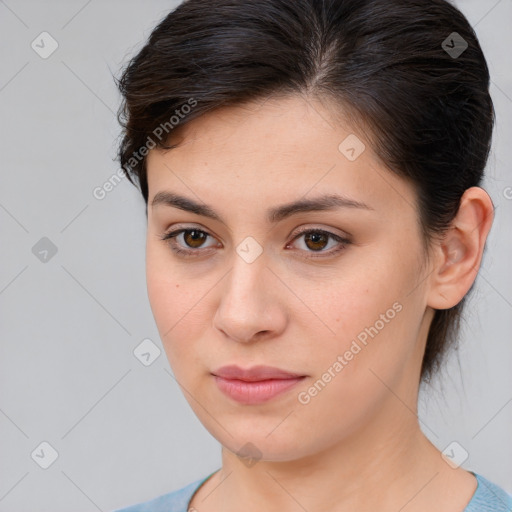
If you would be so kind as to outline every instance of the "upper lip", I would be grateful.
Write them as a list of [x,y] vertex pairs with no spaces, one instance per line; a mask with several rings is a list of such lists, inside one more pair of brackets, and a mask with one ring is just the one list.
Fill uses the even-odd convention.
[[246,381],[259,381],[273,379],[290,379],[305,376],[274,367],[260,365],[245,369],[242,368],[236,365],[226,365],[212,372],[213,375],[228,379],[234,379]]

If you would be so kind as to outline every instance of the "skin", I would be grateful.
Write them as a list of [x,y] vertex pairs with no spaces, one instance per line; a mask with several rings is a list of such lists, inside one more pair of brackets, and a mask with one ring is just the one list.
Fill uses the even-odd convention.
[[[450,308],[460,301],[474,282],[492,220],[493,204],[483,188],[468,188],[446,238],[434,243],[428,259],[420,232],[414,191],[408,183],[388,170],[377,158],[365,138],[331,116],[326,103],[310,97],[292,96],[216,109],[178,128],[171,137],[179,146],[169,151],[153,149],[147,159],[149,195],[146,263],[148,294],[153,314],[174,375],[199,420],[222,445],[222,466],[195,494],[190,504],[198,511],[367,511],[462,511],[477,487],[472,473],[450,467],[427,437],[429,425],[420,425],[416,414],[421,363],[434,308]],[[258,364],[275,366],[307,377],[291,390],[261,405],[241,405],[222,394],[210,372],[229,363],[246,368]],[[275,224],[267,223],[266,209],[296,200],[336,192],[367,205],[370,209],[348,208],[300,213]],[[298,402],[298,394],[315,384],[365,328],[373,325],[397,302],[402,308],[306,405]],[[150,207],[153,196],[164,189],[209,205],[222,216],[223,222],[165,205]],[[177,228],[200,229],[211,235],[196,243],[189,233],[173,239],[183,249],[203,251],[199,257],[185,258],[172,252],[169,240],[162,240],[163,234]],[[314,228],[349,237],[350,242],[340,252],[332,253],[340,244],[331,238],[315,243],[296,235],[298,228]],[[337,148],[350,133],[355,133],[367,147],[355,161],[349,161]],[[249,235],[265,250],[250,264],[237,254],[236,247]],[[249,441],[254,448],[252,465],[236,454]]]

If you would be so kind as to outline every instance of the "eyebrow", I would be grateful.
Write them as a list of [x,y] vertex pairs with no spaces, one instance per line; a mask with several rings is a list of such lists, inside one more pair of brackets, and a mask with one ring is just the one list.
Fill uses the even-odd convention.
[[[364,203],[336,194],[327,194],[315,198],[307,199],[302,199],[271,208],[267,212],[267,221],[270,223],[276,223],[295,214],[304,212],[332,210],[339,208],[356,208],[370,210],[375,210]],[[160,191],[154,197],[151,203],[152,208],[162,205],[173,207],[199,215],[213,219],[226,224],[220,215],[210,206],[169,191]]]

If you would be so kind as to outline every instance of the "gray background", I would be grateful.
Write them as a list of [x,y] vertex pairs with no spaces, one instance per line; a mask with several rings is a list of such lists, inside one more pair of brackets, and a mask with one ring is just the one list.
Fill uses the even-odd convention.
[[[0,0],[0,31],[2,58],[0,70],[1,148],[0,224],[1,230],[0,301],[0,512],[65,512],[107,511],[148,499],[190,483],[220,467],[220,447],[193,415],[173,378],[150,309],[145,286],[145,218],[143,201],[137,189],[124,179],[100,201],[92,193],[118,172],[115,154],[120,131],[115,116],[120,99],[110,74],[118,75],[123,63],[141,47],[153,27],[177,2],[160,0],[56,1]],[[490,66],[492,81],[491,91],[498,117],[485,185],[496,206],[496,218],[474,295],[467,308],[473,310],[464,328],[459,355],[451,358],[441,377],[421,394],[420,417],[432,442],[441,449],[455,440],[470,453],[463,467],[479,472],[512,493],[512,342],[512,280],[510,271],[512,194],[511,152],[512,128],[512,68],[510,64],[512,0],[462,0],[456,3],[475,27]],[[132,352],[147,337],[163,351],[153,363],[145,367]],[[60,46],[45,60],[30,45],[46,30]],[[45,440],[58,452],[58,459],[45,470],[38,464],[48,460],[49,452],[37,448]]]

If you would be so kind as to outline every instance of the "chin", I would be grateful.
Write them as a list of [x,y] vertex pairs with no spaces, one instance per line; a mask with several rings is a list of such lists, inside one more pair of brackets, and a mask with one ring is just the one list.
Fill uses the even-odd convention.
[[[251,460],[282,461],[290,461],[309,454],[304,443],[305,436],[294,432],[285,426],[286,420],[281,424],[282,417],[277,421],[273,418],[262,418],[260,422],[253,416],[245,419],[227,421],[223,418],[219,418],[220,425],[210,419],[203,424],[214,438],[226,449],[242,458],[247,458]],[[311,453],[315,452],[312,446]]]

